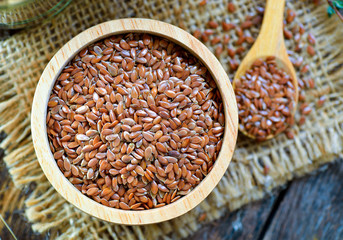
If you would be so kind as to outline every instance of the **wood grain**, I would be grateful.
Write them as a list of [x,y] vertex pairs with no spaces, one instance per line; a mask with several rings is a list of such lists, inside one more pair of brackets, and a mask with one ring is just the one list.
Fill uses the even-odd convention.
[[[235,96],[228,77],[222,66],[212,53],[202,43],[185,31],[179,28],[169,24],[154,20],[142,19],[124,19],[106,22],[95,26],[79,34],[62,47],[51,60],[45,69],[41,77],[37,86],[33,102],[31,121],[32,136],[35,149],[39,162],[45,174],[50,182],[59,193],[68,201],[80,209],[89,214],[104,220],[116,223],[134,225],[154,223],[165,221],[181,215],[187,212],[204,200],[217,184],[226,171],[232,157],[236,142],[238,127],[238,117]],[[77,53],[86,46],[110,35],[117,34],[128,33],[129,32],[143,32],[164,37],[182,46],[199,58],[209,70],[217,84],[221,93],[224,105],[225,121],[225,130],[223,138],[223,144],[220,153],[212,170],[207,176],[192,192],[173,203],[160,208],[141,211],[129,211],[110,208],[98,203],[84,195],[79,191],[67,180],[59,169],[49,148],[46,130],[46,118],[47,104],[51,90],[57,77],[63,68],[73,57]]]
[[192,236],[188,240],[205,240],[209,239],[214,240],[228,239],[243,240],[248,240],[257,239],[260,234],[269,215],[275,201],[276,196],[262,200],[248,205],[237,211],[227,214],[222,218],[211,223],[207,224]]
[[[285,45],[283,33],[283,17],[285,4],[285,0],[268,0],[266,6],[260,33],[259,34],[254,44],[249,51],[243,60],[238,69],[235,75],[233,83],[233,88],[235,88],[235,84],[250,68],[256,59],[261,58],[263,59],[269,56],[275,56],[277,65],[288,73],[289,73],[293,80],[293,84],[295,91],[295,106],[293,111],[293,115],[295,114],[297,102],[298,102],[298,83],[294,67],[289,58]],[[251,138],[255,139],[255,136],[248,134],[240,124],[239,129],[242,133]],[[275,137],[273,135],[269,135],[266,139],[269,139]]]
[[[22,201],[14,201],[4,206],[0,206],[0,212],[2,216],[13,232],[18,239],[38,240],[43,239],[43,235],[38,234],[33,232],[31,226],[27,221],[24,215],[24,211],[22,208]],[[0,173],[1,177],[0,180],[0,184],[2,191],[0,191],[0,196],[1,200],[4,200],[5,194],[14,189],[14,185],[12,181],[9,173],[3,160],[4,154],[4,150],[0,148]],[[14,239],[10,232],[0,220],[0,239],[9,240]],[[5,133],[0,131],[0,142],[6,137]],[[24,198],[25,194],[19,193],[19,197],[20,199]],[[27,194],[31,193],[30,192],[30,187],[27,188]]]
[[297,180],[292,183],[277,211],[270,226],[267,231],[264,239],[298,239],[302,240],[313,239],[343,239],[343,187],[342,183],[343,175],[343,161],[341,161],[330,165],[327,170],[318,174]]

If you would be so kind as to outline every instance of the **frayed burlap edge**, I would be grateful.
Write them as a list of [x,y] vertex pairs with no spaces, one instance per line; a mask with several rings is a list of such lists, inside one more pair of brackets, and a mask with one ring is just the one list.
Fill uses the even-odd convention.
[[[197,220],[202,213],[207,213],[206,222],[218,218],[227,210],[234,210],[249,202],[262,198],[268,192],[296,176],[300,176],[317,169],[320,165],[329,162],[342,155],[343,139],[343,85],[341,84],[343,57],[343,29],[336,19],[327,19],[324,5],[316,8],[301,1],[289,1],[287,6],[296,9],[299,20],[317,37],[316,50],[318,54],[312,60],[305,55],[317,85],[316,90],[306,92],[310,98],[327,92],[328,101],[323,107],[312,112],[307,121],[302,127],[295,127],[296,136],[294,140],[288,140],[284,135],[272,140],[258,145],[245,138],[239,138],[234,157],[228,171],[211,195],[195,209],[181,217],[167,222],[142,227],[117,225],[98,220],[80,211],[64,200],[50,185],[43,174],[35,156],[30,134],[30,109],[35,87],[42,70],[55,51],[72,36],[91,25],[113,18],[133,16],[149,17],[181,25],[191,32],[197,27],[203,27],[211,16],[217,17],[227,13],[223,9],[226,3],[219,1],[209,1],[208,7],[213,10],[196,9],[198,4],[186,1],[177,1],[158,0],[147,3],[143,1],[122,3],[104,1],[100,4],[89,1],[74,3],[52,23],[44,25],[47,30],[36,28],[27,31],[32,34],[20,33],[1,43],[0,52],[0,86],[0,131],[7,132],[7,138],[1,143],[0,147],[6,149],[5,161],[16,187],[21,189],[33,182],[35,187],[32,193],[25,201],[27,218],[33,223],[33,230],[40,232],[50,231],[51,235],[63,239],[98,239],[155,239],[159,237],[172,238],[185,237],[197,230],[202,224]],[[243,18],[250,8],[263,1],[246,1],[236,2],[236,6],[242,6],[234,18]],[[225,55],[220,59],[223,65],[228,70]],[[63,36],[57,35],[69,27],[71,31],[65,31]],[[44,43],[44,47],[38,48],[35,43]],[[269,173],[265,174],[264,166],[269,166]],[[75,23],[73,29],[69,26],[71,22]],[[122,13],[117,9],[126,9]]]

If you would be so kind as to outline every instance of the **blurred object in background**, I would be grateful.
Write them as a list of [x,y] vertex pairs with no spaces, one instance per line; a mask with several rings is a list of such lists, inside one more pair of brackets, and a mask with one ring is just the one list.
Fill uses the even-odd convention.
[[72,0],[0,0],[0,29],[16,29],[23,28],[27,26],[39,23],[57,14],[65,8]]
[[334,14],[338,14],[337,15],[343,22],[343,0],[327,0],[329,5],[327,10],[328,14],[330,17]]

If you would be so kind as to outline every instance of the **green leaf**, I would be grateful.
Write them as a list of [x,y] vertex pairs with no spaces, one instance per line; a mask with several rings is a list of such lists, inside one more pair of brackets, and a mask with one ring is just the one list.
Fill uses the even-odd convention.
[[343,9],[343,1],[341,0],[335,0],[337,1],[333,1],[334,6],[339,9]]
[[330,6],[328,6],[327,11],[327,12],[330,18],[333,14],[335,14],[335,13],[334,9]]

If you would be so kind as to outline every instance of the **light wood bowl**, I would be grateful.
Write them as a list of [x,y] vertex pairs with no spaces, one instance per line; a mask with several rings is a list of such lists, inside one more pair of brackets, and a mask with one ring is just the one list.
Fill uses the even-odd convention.
[[[33,102],[31,121],[32,134],[34,146],[41,167],[46,176],[55,189],[68,201],[81,210],[91,215],[104,220],[115,223],[131,225],[136,225],[156,223],[168,220],[179,216],[189,211],[205,199],[218,183],[228,167],[232,157],[236,142],[238,127],[238,118],[237,107],[234,92],[227,75],[220,63],[210,51],[199,41],[188,33],[181,29],[172,25],[158,21],[145,19],[124,19],[120,20],[115,20],[103,23],[90,28],[76,36],[62,47],[53,57],[45,69],[41,77],[37,86]],[[166,38],[180,45],[196,56],[208,68],[219,87],[224,105],[225,119],[225,130],[223,138],[223,144],[219,155],[212,170],[204,180],[193,190],[187,195],[171,204],[155,209],[137,211],[131,210],[122,210],[105,206],[84,195],[72,185],[59,169],[51,151],[48,143],[46,123],[47,107],[48,100],[57,77],[68,62],[82,49],[92,43],[112,35],[127,33],[132,32],[147,33]]]

